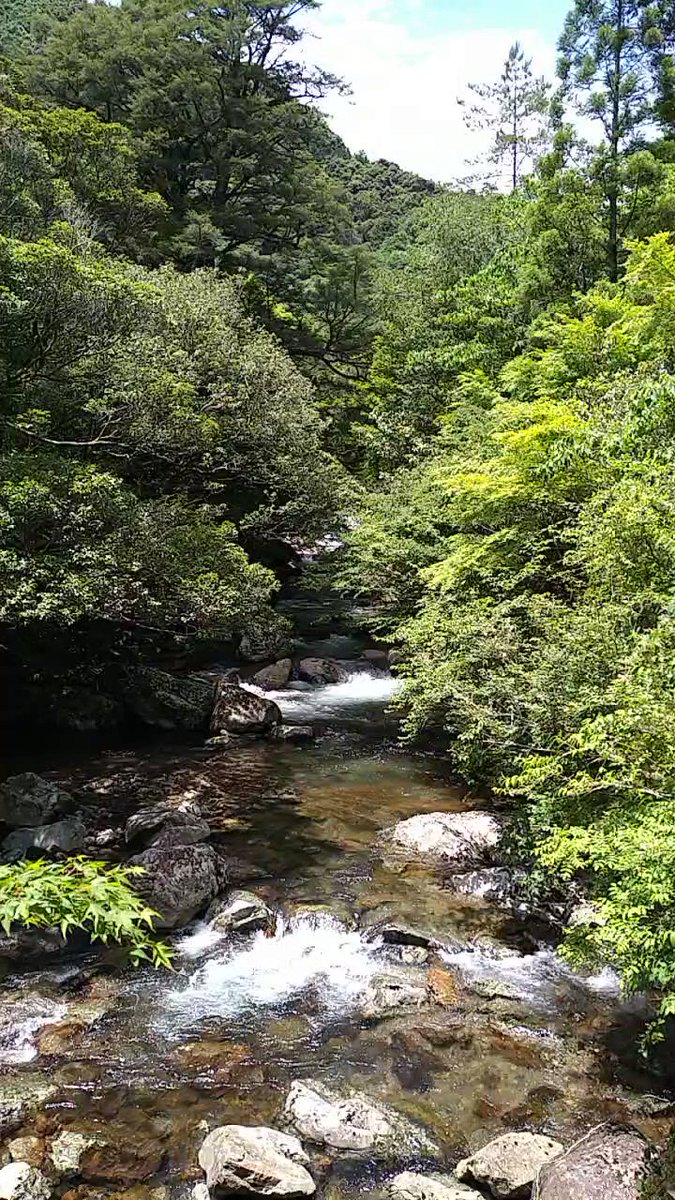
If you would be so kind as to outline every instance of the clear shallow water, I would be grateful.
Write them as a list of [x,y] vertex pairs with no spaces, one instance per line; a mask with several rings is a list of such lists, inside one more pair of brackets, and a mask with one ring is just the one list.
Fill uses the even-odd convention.
[[[235,886],[255,891],[278,913],[276,932],[226,940],[200,923],[177,936],[176,973],[120,970],[111,954],[104,977],[43,971],[6,981],[5,998],[34,1005],[8,1018],[0,1058],[6,1070],[22,1069],[13,1054],[58,1085],[49,1122],[78,1128],[102,1121],[122,1142],[138,1135],[165,1137],[164,1177],[177,1180],[193,1169],[204,1122],[276,1123],[291,1080],[311,1076],[361,1089],[423,1122],[443,1145],[451,1165],[460,1154],[509,1129],[534,1128],[569,1140],[609,1116],[634,1117],[641,1107],[640,1092],[663,1090],[663,1082],[646,1075],[631,1051],[643,1016],[621,1002],[611,972],[586,979],[573,974],[542,940],[542,929],[522,924],[488,904],[453,895],[442,876],[420,864],[388,865],[377,848],[381,830],[417,812],[455,811],[485,803],[454,785],[442,763],[393,752],[382,711],[393,681],[360,674],[345,684],[279,695],[286,720],[311,720],[330,731],[309,747],[257,744],[227,751],[166,747],[123,751],[59,765],[52,773],[88,798],[94,821],[119,824],[132,809],[168,798],[197,800],[212,826],[214,843],[231,859]],[[361,1017],[362,997],[377,976],[401,968],[401,952],[371,934],[380,922],[396,922],[438,939],[446,949],[408,968],[417,980],[439,979],[456,994],[451,1004],[430,1003],[380,1021]]]

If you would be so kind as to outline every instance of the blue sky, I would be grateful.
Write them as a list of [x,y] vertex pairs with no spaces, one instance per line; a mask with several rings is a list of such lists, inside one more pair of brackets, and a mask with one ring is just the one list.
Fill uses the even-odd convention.
[[408,169],[448,182],[468,174],[466,163],[485,148],[484,138],[466,130],[458,102],[470,82],[489,81],[497,77],[512,41],[519,39],[538,72],[553,77],[556,41],[571,0],[323,0],[321,9],[308,20],[307,56],[346,79],[352,87],[351,98],[332,97],[324,106],[335,129],[354,151],[364,150],[372,157],[389,157]]

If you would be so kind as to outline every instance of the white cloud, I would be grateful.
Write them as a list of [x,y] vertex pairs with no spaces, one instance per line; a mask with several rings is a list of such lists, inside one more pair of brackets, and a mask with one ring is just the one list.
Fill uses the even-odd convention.
[[467,175],[466,160],[474,159],[484,150],[489,137],[466,130],[458,102],[470,82],[492,81],[498,77],[510,45],[517,39],[522,43],[537,72],[552,78],[555,64],[555,46],[546,43],[539,32],[511,27],[438,32],[413,21],[410,6],[407,19],[395,13],[392,0],[323,0],[322,8],[307,19],[308,37],[305,54],[320,66],[344,78],[352,86],[352,97],[330,97],[322,104],[332,126],[353,151],[364,150],[371,158],[388,158],[427,177],[448,181]]

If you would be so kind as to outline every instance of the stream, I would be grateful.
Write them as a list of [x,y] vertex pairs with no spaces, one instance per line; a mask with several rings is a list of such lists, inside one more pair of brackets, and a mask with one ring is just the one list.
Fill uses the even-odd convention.
[[[356,1089],[399,1110],[429,1130],[451,1163],[501,1133],[517,1129],[544,1132],[567,1144],[606,1118],[629,1119],[659,1141],[666,1082],[650,1077],[634,1049],[646,1015],[642,1002],[624,1003],[614,974],[576,975],[559,959],[543,931],[482,900],[453,894],[437,868],[388,861],[379,841],[383,830],[416,813],[461,811],[485,803],[454,783],[442,761],[399,751],[385,709],[397,684],[390,678],[355,673],[346,683],[320,687],[295,686],[275,695],[287,723],[314,723],[319,736],[308,746],[257,742],[226,750],[156,745],[30,761],[33,769],[88,797],[95,822],[98,804],[122,820],[142,804],[189,799],[199,804],[212,829],[212,840],[237,865],[234,886],[256,892],[276,913],[273,934],[224,935],[201,921],[175,934],[175,972],[126,968],[117,953],[73,955],[3,980],[0,1025],[0,1087],[45,1088],[46,1099],[19,1132],[53,1138],[61,1129],[89,1135],[103,1132],[113,1147],[99,1172],[109,1188],[135,1187],[134,1197],[189,1187],[202,1176],[195,1159],[206,1130],[220,1124],[276,1125],[291,1081],[309,1078]],[[382,1016],[364,1014],[364,1000],[381,974],[398,970],[434,975],[439,1000]],[[377,1185],[373,1166],[322,1162],[318,1179],[323,1193],[367,1192]],[[387,924],[412,930],[434,947],[389,944],[381,933]],[[68,1195],[100,1195],[95,1182]]]

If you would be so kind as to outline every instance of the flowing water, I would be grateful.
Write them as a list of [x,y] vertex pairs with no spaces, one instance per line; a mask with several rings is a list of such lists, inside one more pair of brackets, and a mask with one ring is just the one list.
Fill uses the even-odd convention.
[[[396,685],[391,679],[357,673],[345,683],[321,688],[292,688],[276,697],[288,722],[315,724],[319,735],[310,747],[259,743],[229,750],[158,746],[32,766],[86,796],[92,824],[121,823],[134,808],[165,799],[197,801],[212,826],[214,843],[232,860],[234,885],[256,891],[276,913],[275,930],[227,938],[200,921],[175,937],[176,971],[129,970],[112,954],[66,961],[4,980],[0,1024],[0,1071],[47,1081],[55,1090],[41,1119],[41,1132],[106,1130],[137,1166],[110,1176],[119,1183],[167,1181],[178,1187],[200,1177],[195,1156],[206,1129],[220,1123],[276,1124],[291,1080],[313,1078],[361,1090],[422,1122],[440,1142],[448,1162],[506,1130],[533,1129],[568,1141],[608,1116],[629,1117],[658,1137],[663,1131],[654,1092],[667,1086],[646,1074],[632,1049],[644,1019],[644,1005],[623,1003],[611,971],[584,978],[563,965],[541,929],[479,900],[454,895],[443,875],[433,868],[387,860],[380,834],[397,821],[421,812],[456,811],[486,803],[454,784],[442,762],[396,751],[383,711]],[[364,1014],[364,1001],[383,972],[434,982],[433,1001],[383,1018]],[[417,940],[434,939],[433,949],[388,944],[381,932],[386,923],[415,930]],[[363,1171],[339,1179],[339,1188],[360,1191],[373,1184]],[[336,1193],[336,1177],[324,1163],[321,1188]]]

